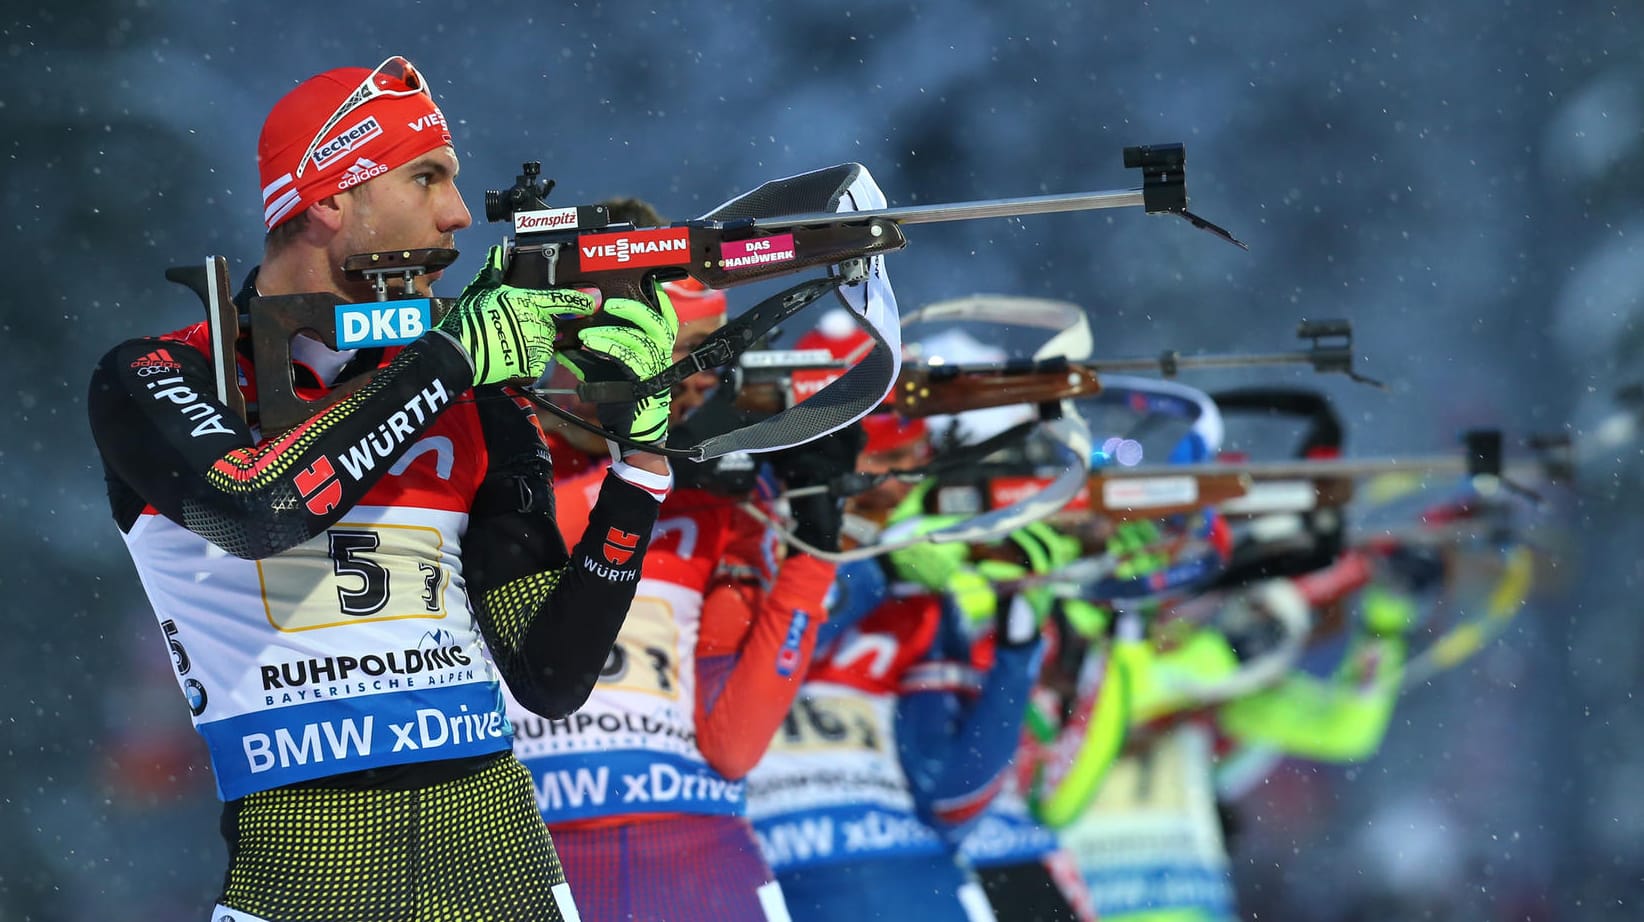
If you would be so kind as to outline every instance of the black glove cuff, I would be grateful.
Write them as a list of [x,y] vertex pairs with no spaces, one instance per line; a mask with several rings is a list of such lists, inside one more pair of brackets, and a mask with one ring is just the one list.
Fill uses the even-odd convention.
[[636,413],[637,405],[631,401],[622,402],[600,402],[596,408],[596,416],[602,426],[610,431],[626,437],[631,436],[631,429]]
[[828,494],[817,494],[789,500],[789,508],[795,520],[794,537],[819,550],[834,552],[839,550],[843,516],[842,501]]
[[1040,636],[1036,616],[1027,600],[1017,595],[1004,594],[998,600],[996,614],[996,644],[1003,649],[1017,649],[1029,646],[1037,642]]

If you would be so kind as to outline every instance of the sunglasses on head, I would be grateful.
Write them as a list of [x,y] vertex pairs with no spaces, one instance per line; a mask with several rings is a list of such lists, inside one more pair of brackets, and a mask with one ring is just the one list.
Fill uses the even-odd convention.
[[[431,92],[414,67],[403,57],[396,55],[383,61],[352,91],[316,133],[298,165],[295,175],[300,178],[329,133],[348,115],[373,99],[383,97],[404,97],[422,94],[432,99]],[[406,89],[385,89],[380,83],[396,82],[404,85]]]

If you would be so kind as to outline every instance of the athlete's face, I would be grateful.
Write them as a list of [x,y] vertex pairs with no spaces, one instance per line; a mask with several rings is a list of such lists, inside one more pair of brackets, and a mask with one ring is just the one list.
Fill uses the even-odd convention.
[[[455,151],[447,145],[337,195],[344,213],[341,228],[333,242],[330,256],[339,273],[342,261],[351,255],[392,250],[453,247],[455,232],[471,225],[471,216],[455,184],[459,167]],[[417,277],[415,284],[420,294],[427,296],[440,273],[436,272]],[[344,289],[370,296],[370,285],[344,282]]]
[[[929,439],[919,438],[882,451],[864,452],[858,457],[857,470],[862,473],[877,474],[917,467],[928,459],[930,452]],[[892,509],[912,491],[913,484],[891,478],[850,499],[848,506],[853,513],[877,520]]]
[[[677,424],[691,411],[702,404],[710,393],[719,384],[719,376],[714,371],[702,371],[689,377],[674,387],[670,407],[671,423]],[[727,317],[723,314],[718,314],[682,323],[676,338],[672,356],[674,362],[682,361],[712,333],[724,325]]]

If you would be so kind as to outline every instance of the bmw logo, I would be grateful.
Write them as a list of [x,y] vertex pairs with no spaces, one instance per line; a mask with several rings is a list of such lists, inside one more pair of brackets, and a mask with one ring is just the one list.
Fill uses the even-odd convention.
[[192,714],[197,717],[205,710],[208,700],[208,696],[203,684],[193,678],[189,678],[184,681],[184,693]]

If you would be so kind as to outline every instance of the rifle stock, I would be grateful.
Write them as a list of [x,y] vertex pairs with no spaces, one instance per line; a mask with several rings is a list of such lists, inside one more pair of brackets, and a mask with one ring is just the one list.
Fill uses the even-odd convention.
[[562,287],[599,289],[606,296],[649,300],[649,282],[691,276],[711,288],[721,289],[902,249],[908,242],[898,225],[887,221],[852,222],[848,212],[830,226],[800,228],[779,232],[749,227],[728,227],[706,222],[691,222],[664,228],[604,227],[533,234],[529,242],[516,245],[503,278],[509,285],[529,288]]
[[[904,248],[908,241],[897,224],[886,221],[852,222],[847,212],[832,225],[777,232],[744,226],[723,226],[710,222],[691,222],[666,228],[597,227],[532,234],[528,242],[513,246],[503,278],[511,286],[537,289],[555,287],[599,290],[603,298],[624,298],[658,306],[655,289],[659,283],[691,276],[710,288],[721,289],[858,260]],[[573,318],[559,324],[559,349],[577,348],[576,331],[598,321],[593,318]]]
[[896,410],[906,417],[923,417],[1020,404],[1037,404],[1099,393],[1101,386],[1095,371],[1083,366],[1056,360],[1014,370],[1008,365],[995,368],[967,368],[963,366],[905,366],[892,394]]
[[[1096,372],[1086,366],[1056,359],[987,366],[926,366],[904,365],[888,402],[904,417],[917,418],[1013,405],[1038,404],[1100,393],[1101,385]],[[784,364],[765,364],[755,368],[744,368],[744,381],[736,395],[737,408],[767,414],[781,411],[840,374],[843,362],[797,361]],[[760,353],[746,353],[750,358]]]
[[1248,475],[1233,473],[1171,475],[1163,472],[1145,476],[1130,476],[1116,472],[1096,472],[1089,479],[1089,508],[1093,513],[1118,521],[1149,519],[1192,512],[1210,506],[1218,506],[1246,495],[1251,490],[1252,480]]

